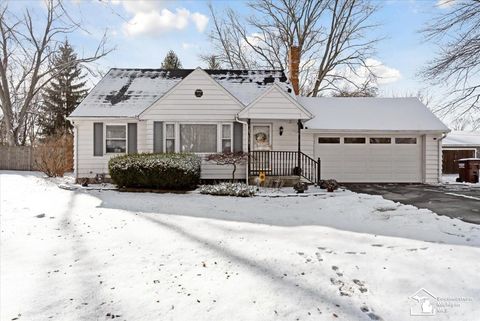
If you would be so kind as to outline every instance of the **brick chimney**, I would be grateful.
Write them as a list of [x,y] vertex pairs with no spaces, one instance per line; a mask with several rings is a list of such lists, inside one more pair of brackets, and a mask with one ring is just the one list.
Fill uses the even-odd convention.
[[299,95],[299,73],[300,55],[300,51],[298,46],[291,46],[289,49],[288,56],[288,60],[289,78],[293,88],[295,95]]

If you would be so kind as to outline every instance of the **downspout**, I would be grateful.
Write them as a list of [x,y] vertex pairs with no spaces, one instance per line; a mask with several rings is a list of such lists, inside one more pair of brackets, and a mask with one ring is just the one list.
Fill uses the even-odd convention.
[[441,145],[442,147],[441,142],[442,140],[447,137],[447,133],[442,133],[442,137],[439,139],[438,140],[438,144],[437,148],[438,152],[438,171],[437,178],[438,182],[441,182],[442,170],[442,160],[443,158]]
[[[249,132],[250,128],[249,123],[244,121],[239,120],[238,115],[237,113],[235,116],[235,121],[242,124],[247,126],[247,137]],[[246,181],[247,187],[249,184],[249,176],[248,178],[249,170],[249,160],[247,160],[246,173]],[[251,146],[249,144],[249,137],[248,137],[247,138],[247,146]],[[250,151],[248,148],[248,157],[250,157]],[[242,140],[242,144],[243,146],[243,142]],[[242,148],[243,150],[243,147]]]

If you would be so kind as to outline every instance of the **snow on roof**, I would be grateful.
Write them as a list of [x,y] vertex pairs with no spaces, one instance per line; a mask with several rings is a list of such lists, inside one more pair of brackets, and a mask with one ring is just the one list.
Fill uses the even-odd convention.
[[[91,91],[87,97],[83,100],[69,117],[133,117],[138,115],[192,72],[193,69],[168,70],[162,69],[111,69]],[[216,81],[246,106],[257,97],[268,87],[273,83],[277,83],[288,92],[292,92],[286,77],[283,71],[273,70],[204,70]]]
[[298,101],[314,115],[314,118],[306,122],[306,126],[311,129],[337,130],[358,131],[366,130],[379,131],[433,131],[448,132],[449,130],[429,109],[416,98],[388,98],[366,97],[297,97]]
[[279,70],[204,70],[216,81],[246,106],[266,91],[264,90],[275,82],[277,84],[288,93],[293,93],[292,89],[283,71]]
[[480,146],[480,131],[453,131],[448,133],[446,138],[442,139],[442,145],[445,146]]
[[184,73],[176,71],[170,71],[158,69],[111,69],[90,92],[88,95],[73,112],[69,117],[132,117],[138,115],[185,77],[189,73]]

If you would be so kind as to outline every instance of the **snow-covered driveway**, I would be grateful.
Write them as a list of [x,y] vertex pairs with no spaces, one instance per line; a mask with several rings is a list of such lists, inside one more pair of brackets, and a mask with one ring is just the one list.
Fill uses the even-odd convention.
[[[0,320],[230,320],[423,320],[409,314],[434,303],[435,320],[475,320],[480,313],[480,227],[382,199],[378,196],[339,192],[332,195],[303,198],[252,198],[246,199],[188,194],[143,194],[108,191],[65,191],[36,173],[0,172],[1,250]],[[438,299],[416,301],[409,297],[423,287]],[[436,303],[454,302],[444,313]]]

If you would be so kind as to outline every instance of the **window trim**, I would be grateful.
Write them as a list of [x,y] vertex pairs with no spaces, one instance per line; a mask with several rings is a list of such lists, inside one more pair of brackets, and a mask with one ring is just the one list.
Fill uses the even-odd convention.
[[[103,151],[104,149],[104,155],[118,155],[127,154],[128,148],[128,127],[127,129],[128,124],[124,123],[104,123],[103,129],[104,131],[104,146]],[[125,129],[125,139],[115,139],[117,138],[112,139],[108,139],[107,136],[107,127],[109,126],[123,126]],[[107,140],[125,140],[125,152],[120,152],[119,153],[113,152],[107,152]]]
[[[368,144],[373,145],[389,145],[393,144],[393,141],[392,137],[378,136],[374,137],[368,137]],[[389,142],[382,142],[372,143],[371,139],[388,139],[391,141]]]
[[[394,141],[395,145],[417,145],[419,140],[418,141],[418,137],[413,136],[405,136],[403,137],[395,137]],[[398,144],[397,139],[413,139],[416,141],[413,143],[409,143],[411,142],[405,143],[399,143]]]
[[[175,152],[181,152],[180,143],[180,126],[183,125],[216,125],[217,138],[216,143],[216,152],[194,152],[194,154],[201,155],[208,155],[214,153],[220,153],[221,151],[221,131],[222,129],[221,124],[224,124],[220,122],[196,121],[180,121],[182,122],[177,122],[175,123],[176,127],[175,137],[176,141],[175,148]],[[233,125],[233,123],[229,123],[227,124],[232,124]]]
[[[346,136],[348,137],[343,137],[342,142],[343,140],[343,144],[354,145],[363,145],[367,144],[367,137],[363,136]],[[345,142],[345,139],[363,139],[364,141],[360,143],[356,142],[351,142],[349,143]]]
[[[177,127],[177,123],[173,122],[164,122],[163,125],[163,153],[167,153],[166,148],[167,150],[167,146],[166,141],[170,139],[173,139],[174,141],[174,148],[173,153],[174,153],[178,150],[177,147],[177,140],[178,142],[177,134],[178,130]],[[167,125],[173,125],[174,131],[174,133],[173,138],[167,138]]]
[[[336,145],[341,144],[342,138],[341,140],[341,136],[317,136],[317,144],[324,145]],[[338,142],[337,142],[331,143],[333,142],[322,143],[321,144],[320,139],[338,139]]]
[[[220,135],[217,134],[217,137],[219,137],[219,144],[217,141],[217,151],[221,153],[223,153],[223,141],[226,140],[230,140],[230,152],[233,152],[233,123],[221,123],[217,126],[220,128]],[[223,138],[223,126],[226,125],[230,126],[230,138]]]

